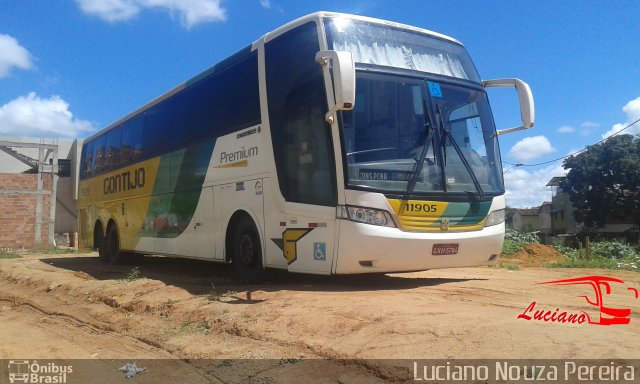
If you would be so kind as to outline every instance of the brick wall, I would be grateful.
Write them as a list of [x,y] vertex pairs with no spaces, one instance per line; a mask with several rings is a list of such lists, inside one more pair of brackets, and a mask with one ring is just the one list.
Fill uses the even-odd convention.
[[[47,247],[48,226],[44,223],[41,227],[41,244],[35,244],[36,207],[37,201],[37,174],[12,174],[0,173],[0,248],[8,248],[13,249],[22,248]],[[49,220],[50,195],[43,195],[43,203],[42,220]],[[43,174],[43,190],[51,191],[51,174]],[[26,190],[34,192],[34,194],[20,193],[6,193],[11,190]]]

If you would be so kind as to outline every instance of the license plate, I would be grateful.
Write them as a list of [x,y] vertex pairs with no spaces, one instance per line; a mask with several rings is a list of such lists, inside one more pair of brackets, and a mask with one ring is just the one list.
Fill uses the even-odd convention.
[[460,244],[454,243],[449,243],[447,244],[434,244],[432,248],[432,255],[440,256],[441,255],[453,255],[458,253],[459,245]]

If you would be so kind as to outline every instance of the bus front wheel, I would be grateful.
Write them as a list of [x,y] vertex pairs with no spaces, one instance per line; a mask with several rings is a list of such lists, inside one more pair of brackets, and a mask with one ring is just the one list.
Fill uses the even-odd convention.
[[242,280],[249,283],[255,283],[261,281],[264,275],[264,270],[262,262],[262,252],[259,235],[255,225],[251,219],[245,216],[239,219],[234,227],[232,239],[230,246],[230,259],[235,271]]

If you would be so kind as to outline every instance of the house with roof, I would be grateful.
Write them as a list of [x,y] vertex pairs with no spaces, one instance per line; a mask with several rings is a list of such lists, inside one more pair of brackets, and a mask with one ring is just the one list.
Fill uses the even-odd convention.
[[[551,228],[550,233],[554,235],[575,234],[579,232],[583,228],[582,224],[577,222],[574,215],[575,209],[569,198],[568,194],[562,190],[560,185],[565,176],[553,177],[545,186],[552,188],[552,198],[550,210],[551,220]],[[595,230],[598,233],[605,233],[609,234],[624,233],[632,230],[634,226],[632,219],[623,215],[616,215],[612,214],[606,217],[604,226]]]
[[533,208],[510,208],[507,213],[506,222],[507,227],[513,229],[523,232],[535,232],[539,230],[538,206]]

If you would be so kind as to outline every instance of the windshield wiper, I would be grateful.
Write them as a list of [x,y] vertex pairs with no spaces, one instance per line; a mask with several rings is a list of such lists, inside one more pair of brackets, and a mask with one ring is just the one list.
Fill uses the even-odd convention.
[[456,151],[462,162],[468,172],[477,191],[480,198],[484,198],[484,193],[480,184],[474,172],[456,141],[450,131],[444,128],[440,106],[437,102],[436,105],[437,122],[439,131],[443,137],[441,141],[443,155],[445,156],[445,166],[446,164],[446,138],[448,138]]
[[426,130],[429,132],[425,136],[425,140],[422,144],[422,150],[419,157],[416,161],[413,171],[402,200],[407,200],[409,196],[413,191],[417,182],[419,176],[422,172],[429,148],[433,140],[434,132],[435,132],[433,123],[431,120],[431,116],[429,115],[426,100],[423,99],[424,116],[429,116],[429,121],[426,121],[424,125]]

